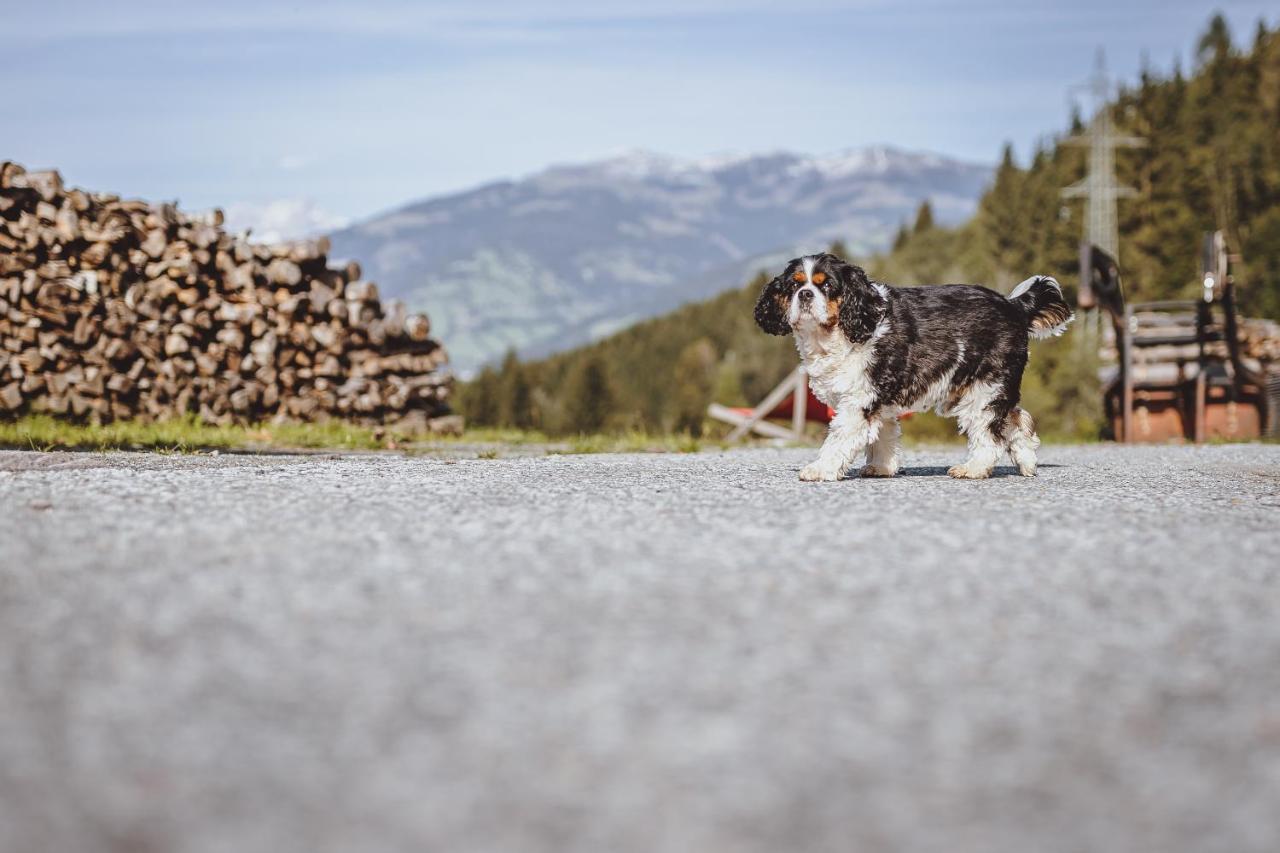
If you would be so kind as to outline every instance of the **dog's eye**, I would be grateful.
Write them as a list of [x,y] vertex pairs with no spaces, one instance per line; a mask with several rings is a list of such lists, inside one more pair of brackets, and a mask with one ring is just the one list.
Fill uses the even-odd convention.
[[794,282],[801,283],[805,282],[805,277],[803,271],[798,271],[793,274],[792,279]]
[[811,276],[811,280],[814,285],[821,285],[825,282],[826,278],[825,274],[821,272],[817,272]]

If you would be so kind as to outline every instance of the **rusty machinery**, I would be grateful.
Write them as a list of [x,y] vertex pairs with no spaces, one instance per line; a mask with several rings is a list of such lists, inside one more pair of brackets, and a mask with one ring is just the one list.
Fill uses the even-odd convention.
[[1162,442],[1174,440],[1249,439],[1280,429],[1280,372],[1243,352],[1231,265],[1239,259],[1227,252],[1221,231],[1204,239],[1202,293],[1196,300],[1129,303],[1125,300],[1118,265],[1105,251],[1087,244],[1082,247],[1081,262],[1083,271],[1079,300],[1081,309],[1098,307],[1110,315],[1117,366],[1103,382],[1107,419],[1114,437],[1120,442]]

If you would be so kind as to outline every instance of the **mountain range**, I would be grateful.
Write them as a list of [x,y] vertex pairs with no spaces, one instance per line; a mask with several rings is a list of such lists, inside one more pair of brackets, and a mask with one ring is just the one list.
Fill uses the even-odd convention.
[[969,217],[993,172],[989,166],[887,147],[869,147],[819,157],[782,152],[682,160],[641,151],[586,164],[554,166],[522,179],[495,182],[472,190],[415,202],[331,234],[334,257],[359,259],[366,277],[378,282],[383,296],[398,298],[430,314],[435,332],[448,346],[455,369],[464,376],[513,347],[524,357],[539,356],[597,339],[637,321],[737,285],[760,267],[842,240],[856,256],[886,249],[896,231],[927,198],[940,224],[955,224]]

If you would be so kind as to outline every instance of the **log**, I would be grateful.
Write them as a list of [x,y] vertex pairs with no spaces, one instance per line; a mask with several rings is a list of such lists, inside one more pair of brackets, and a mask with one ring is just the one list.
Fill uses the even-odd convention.
[[428,340],[430,331],[430,325],[428,317],[424,314],[416,314],[409,317],[405,322],[405,331],[408,337],[414,341],[424,341]]
[[350,302],[368,302],[373,303],[378,301],[378,290],[376,284],[370,281],[359,280],[348,283],[345,289],[345,299]]
[[22,406],[24,399],[19,382],[13,382],[0,388],[0,408],[12,411],[16,411]]

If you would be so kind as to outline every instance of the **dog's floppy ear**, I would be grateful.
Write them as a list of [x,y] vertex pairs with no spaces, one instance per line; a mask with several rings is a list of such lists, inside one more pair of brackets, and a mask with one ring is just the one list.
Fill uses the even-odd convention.
[[792,330],[786,314],[789,309],[790,289],[783,275],[779,275],[764,287],[756,304],[754,314],[758,326],[764,331],[772,335],[788,335]]
[[863,343],[870,340],[885,311],[884,299],[872,285],[870,280],[862,269],[852,264],[840,263],[836,268],[842,287],[839,306],[838,323],[845,336],[853,343]]

